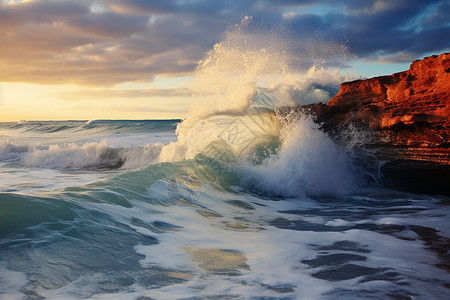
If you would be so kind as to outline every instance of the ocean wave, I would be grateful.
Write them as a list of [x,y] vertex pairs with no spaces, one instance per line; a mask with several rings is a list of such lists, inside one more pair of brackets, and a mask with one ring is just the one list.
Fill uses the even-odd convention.
[[211,158],[211,163],[221,170],[230,170],[240,178],[242,186],[264,194],[288,197],[292,196],[348,193],[354,190],[356,174],[349,148],[337,144],[310,119],[299,117],[279,118],[275,112],[280,107],[317,102],[327,102],[338,89],[341,82],[349,78],[319,62],[306,58],[302,61],[302,57],[294,53],[283,36],[271,33],[263,33],[248,26],[249,19],[245,19],[243,23],[226,32],[222,41],[218,43],[207,53],[194,74],[195,79],[191,87],[192,94],[197,96],[186,118],[177,127],[178,140],[164,147],[161,152],[160,161],[172,162],[194,159],[199,155]]
[[289,123],[282,131],[282,143],[279,151],[259,164],[245,164],[240,168],[242,175],[242,184],[252,189],[266,194],[280,196],[296,196],[332,194],[330,195],[349,193],[355,190],[355,178],[351,159],[346,153],[345,148],[335,143],[323,132],[319,130],[319,125],[308,118],[301,118]]
[[30,150],[30,146],[26,144],[19,144],[11,142],[10,141],[5,139],[6,140],[0,140],[0,161],[3,161],[16,159],[21,157]]
[[[222,299],[328,299],[397,298],[443,299],[448,293],[449,202],[448,198],[400,193],[389,190],[358,190],[360,173],[356,154],[357,134],[349,133],[349,140],[339,143],[323,132],[313,120],[299,116],[278,117],[274,112],[280,105],[327,98],[327,83],[339,82],[339,75],[314,71],[309,78],[299,77],[289,69],[290,59],[280,46],[285,44],[272,36],[254,35],[239,27],[225,35],[225,41],[217,45],[199,65],[197,87],[211,97],[197,103],[178,128],[178,141],[167,145],[157,143],[144,145],[149,141],[167,142],[162,132],[173,132],[175,122],[108,121],[0,123],[0,129],[15,133],[15,140],[0,140],[0,161],[6,180],[0,181],[0,298],[29,299]],[[102,136],[116,137],[117,145],[112,147]],[[155,134],[136,134],[142,130],[159,132]]]
[[162,132],[174,130],[176,126],[180,121],[179,119],[174,119],[172,120],[101,120],[79,121],[21,121],[16,123],[12,122],[0,122],[0,130],[5,130],[10,131],[15,135],[25,133],[55,134],[60,133],[78,133],[83,132],[91,134],[144,133]]
[[55,169],[102,169],[121,168],[132,169],[145,167],[157,161],[163,144],[158,143],[144,146],[116,148],[108,145],[107,140],[103,140],[99,142],[92,142],[79,145],[74,143],[67,143],[48,145],[44,145],[36,143],[16,143],[6,140],[0,141],[0,161],[15,161],[15,163],[27,167],[31,167]]

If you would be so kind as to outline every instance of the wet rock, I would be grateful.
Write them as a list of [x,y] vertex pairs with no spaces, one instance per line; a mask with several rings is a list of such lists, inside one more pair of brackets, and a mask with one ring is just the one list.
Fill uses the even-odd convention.
[[279,116],[313,115],[324,130],[337,140],[346,144],[346,134],[355,128],[364,135],[364,147],[372,149],[382,165],[380,170],[381,180],[384,185],[395,189],[432,194],[450,195],[450,53],[435,55],[412,62],[409,70],[390,75],[342,83],[339,92],[326,104],[320,103],[281,108],[277,112]]

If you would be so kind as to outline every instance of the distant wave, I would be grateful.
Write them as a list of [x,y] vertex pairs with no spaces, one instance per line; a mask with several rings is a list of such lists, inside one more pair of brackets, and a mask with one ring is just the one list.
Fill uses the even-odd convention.
[[99,142],[92,142],[79,145],[72,143],[45,145],[33,143],[23,143],[11,142],[3,139],[0,143],[0,161],[14,161],[14,163],[28,167],[34,167],[54,169],[82,169],[125,168],[132,169],[146,166],[157,161],[163,144],[158,143],[150,145],[135,147],[126,147],[116,148],[108,145],[106,140]]
[[79,132],[87,130],[91,133],[103,133],[107,134],[112,133],[139,133],[165,131],[175,130],[176,124],[182,120],[176,119],[170,120],[101,120],[79,121],[21,121],[16,123],[10,122],[0,122],[0,130],[10,130],[17,134],[29,132],[49,133],[72,132]]

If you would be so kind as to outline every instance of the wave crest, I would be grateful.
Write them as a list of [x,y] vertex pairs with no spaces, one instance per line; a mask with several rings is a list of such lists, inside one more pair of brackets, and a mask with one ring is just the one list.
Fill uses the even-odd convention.
[[242,180],[242,184],[252,189],[269,195],[286,196],[338,194],[349,193],[355,189],[355,181],[352,163],[344,148],[336,144],[323,132],[319,130],[318,125],[309,118],[304,117],[291,122],[283,128],[281,137],[282,141],[279,151],[265,160],[260,164],[244,164],[240,169]]
[[4,161],[17,160],[21,164],[27,167],[33,167],[55,169],[100,169],[123,168],[132,169],[141,168],[158,161],[159,155],[163,145],[159,143],[136,147],[128,147],[116,148],[108,145],[107,140],[103,140],[100,142],[92,142],[79,145],[72,143],[55,144],[51,145],[33,144],[17,144],[6,140],[0,142],[0,161]]
[[301,194],[328,194],[343,193],[351,191],[354,184],[351,161],[342,148],[333,142],[311,119],[303,118],[279,120],[274,112],[278,107],[319,102],[326,102],[338,91],[340,83],[349,78],[319,62],[307,52],[303,57],[297,50],[293,49],[285,34],[273,31],[264,31],[252,26],[250,18],[245,18],[242,22],[224,33],[223,40],[215,45],[199,63],[191,89],[196,98],[186,118],[177,128],[178,141],[163,148],[161,154],[161,161],[177,161],[195,158],[197,154],[213,158],[214,162],[221,163],[221,156],[232,157],[230,169],[240,175],[243,185],[257,191],[273,195],[290,196]]

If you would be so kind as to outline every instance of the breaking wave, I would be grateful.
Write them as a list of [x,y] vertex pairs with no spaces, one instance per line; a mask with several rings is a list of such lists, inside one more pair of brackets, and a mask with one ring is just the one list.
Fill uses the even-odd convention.
[[216,44],[199,64],[191,90],[196,99],[192,104],[186,119],[177,128],[178,140],[164,147],[161,152],[160,161],[180,161],[194,158],[198,155],[205,155],[211,157],[240,176],[243,185],[264,193],[285,196],[308,194],[339,193],[352,191],[354,185],[351,159],[346,155],[347,149],[338,145],[328,136],[310,119],[298,116],[281,120],[274,111],[280,107],[317,102],[327,102],[338,89],[341,82],[347,79],[349,75],[341,75],[338,69],[333,69],[315,61],[301,60],[301,53],[296,53],[282,35],[262,32],[249,25],[252,21],[246,17],[241,24],[232,28],[225,33],[222,41]]
[[132,169],[146,166],[157,161],[163,144],[159,143],[149,145],[134,147],[124,147],[118,148],[109,146],[107,141],[103,140],[99,142],[91,142],[79,145],[72,143],[55,144],[51,145],[33,144],[20,144],[4,140],[0,142],[0,162],[11,161],[13,160],[26,167],[34,167],[54,169],[93,169],[130,168]]

